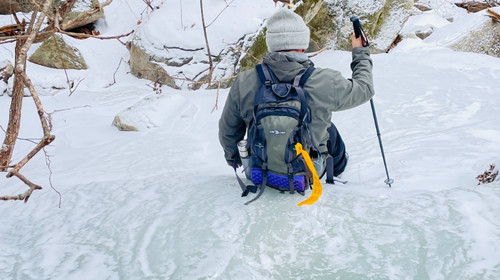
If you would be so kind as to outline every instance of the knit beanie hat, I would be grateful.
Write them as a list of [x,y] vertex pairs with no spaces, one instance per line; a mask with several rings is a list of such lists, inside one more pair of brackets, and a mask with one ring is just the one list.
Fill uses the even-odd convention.
[[288,9],[282,7],[267,20],[267,25],[266,42],[268,50],[271,52],[296,49],[307,49],[309,45],[310,30],[300,16]]

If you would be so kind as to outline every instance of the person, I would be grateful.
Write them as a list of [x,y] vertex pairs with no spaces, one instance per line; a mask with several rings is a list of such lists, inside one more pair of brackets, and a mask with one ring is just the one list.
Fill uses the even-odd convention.
[[[312,143],[316,146],[320,154],[312,155],[315,168],[318,174],[325,174],[326,160],[330,155],[334,162],[334,175],[338,176],[344,171],[348,159],[345,150],[345,145],[336,127],[331,121],[333,112],[349,109],[365,103],[374,95],[372,75],[372,64],[369,47],[363,47],[362,37],[356,38],[353,33],[352,38],[352,79],[345,79],[340,72],[329,68],[316,68],[304,84],[304,90],[308,93],[307,98],[312,115],[310,129]],[[280,82],[291,82],[295,76],[309,66],[314,65],[305,53],[310,41],[310,31],[301,17],[289,9],[281,8],[270,17],[267,21],[266,41],[268,52],[263,58],[263,63],[267,65]],[[256,69],[249,69],[238,74],[229,92],[219,123],[219,140],[224,152],[224,156],[229,166],[236,168],[242,164],[238,152],[237,143],[244,138],[253,118],[254,106],[254,98],[260,84]]]

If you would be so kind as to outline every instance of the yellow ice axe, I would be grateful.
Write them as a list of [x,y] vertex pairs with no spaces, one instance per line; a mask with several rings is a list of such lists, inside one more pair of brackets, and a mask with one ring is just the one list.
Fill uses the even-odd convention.
[[315,169],[311,159],[307,151],[303,150],[301,143],[296,143],[295,147],[297,154],[298,155],[302,154],[303,157],[306,163],[307,167],[310,171],[312,173],[313,179],[313,185],[312,192],[309,198],[299,203],[297,206],[301,206],[305,204],[310,205],[314,204],[319,198],[321,196],[322,192],[322,185],[318,176]]

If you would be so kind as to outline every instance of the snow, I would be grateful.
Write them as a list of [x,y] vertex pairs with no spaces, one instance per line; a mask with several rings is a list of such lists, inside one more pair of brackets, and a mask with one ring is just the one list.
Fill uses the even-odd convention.
[[[259,200],[246,207],[233,171],[226,165],[217,137],[217,125],[228,90],[174,90],[163,86],[161,96],[155,93],[150,82],[136,78],[129,73],[127,49],[117,40],[73,40],[87,61],[88,71],[67,70],[69,79],[80,83],[71,96],[67,88],[65,72],[28,64],[28,73],[40,94],[46,112],[51,114],[55,141],[46,151],[50,156],[50,171],[41,152],[20,171],[45,189],[34,192],[28,204],[10,201],[0,203],[0,279],[496,279],[500,278],[500,182],[477,186],[476,177],[500,159],[500,130],[498,126],[500,59],[485,55],[452,51],[436,42],[407,38],[389,53],[374,55],[375,105],[390,174],[395,181],[391,189],[384,184],[385,174],[369,103],[332,116],[346,144],[351,159],[342,177],[349,184],[323,185],[323,194],[315,205],[304,207],[295,206],[305,197],[267,190]],[[174,26],[180,22],[179,14],[170,11],[171,21],[161,17],[162,9],[148,12],[143,1],[121,0],[105,8],[106,20],[100,22],[102,36],[122,35],[136,28],[138,20],[146,21],[151,17]],[[350,77],[350,52],[326,51],[312,59],[318,67],[331,67]],[[25,98],[20,138],[40,139],[42,132],[33,102]],[[14,195],[26,191],[26,186],[17,179],[1,176],[0,195]],[[142,127],[138,132],[120,132],[111,124],[120,111]],[[7,127],[10,98],[5,94],[0,97],[0,126]],[[19,139],[13,160],[17,162],[35,146],[32,142]],[[200,14],[196,6],[182,0],[184,23]],[[2,44],[0,48],[0,58],[12,60],[13,44]],[[210,15],[218,14],[224,1],[205,1]],[[445,30],[436,14],[427,13],[436,32]],[[185,37],[186,46],[198,44],[201,34]],[[162,26],[147,31],[158,38],[167,28]],[[241,15],[225,11],[223,15],[232,21]],[[270,1],[265,8],[272,12],[275,4]],[[50,184],[62,195],[60,209],[58,195]],[[215,22],[224,27],[223,17]],[[220,37],[228,41],[239,36],[225,37]]]

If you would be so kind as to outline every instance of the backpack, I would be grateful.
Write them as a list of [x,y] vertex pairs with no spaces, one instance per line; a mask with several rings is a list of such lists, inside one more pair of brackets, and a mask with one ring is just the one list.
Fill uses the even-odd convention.
[[302,195],[312,182],[313,177],[302,155],[296,150],[296,144],[300,143],[303,150],[309,152],[317,152],[317,148],[313,146],[310,135],[311,111],[307,103],[307,94],[303,88],[304,84],[314,70],[313,66],[304,69],[294,78],[292,83],[285,83],[278,80],[266,64],[258,64],[256,68],[260,82],[260,86],[255,96],[253,118],[248,129],[247,140],[247,146],[250,156],[250,163],[246,172],[247,176],[256,185],[243,187],[241,183],[243,192],[242,196],[246,196],[250,192],[260,191],[257,196],[245,204],[250,203],[259,198],[263,193],[265,186],[270,186],[283,192],[288,191],[292,194],[296,191]]

